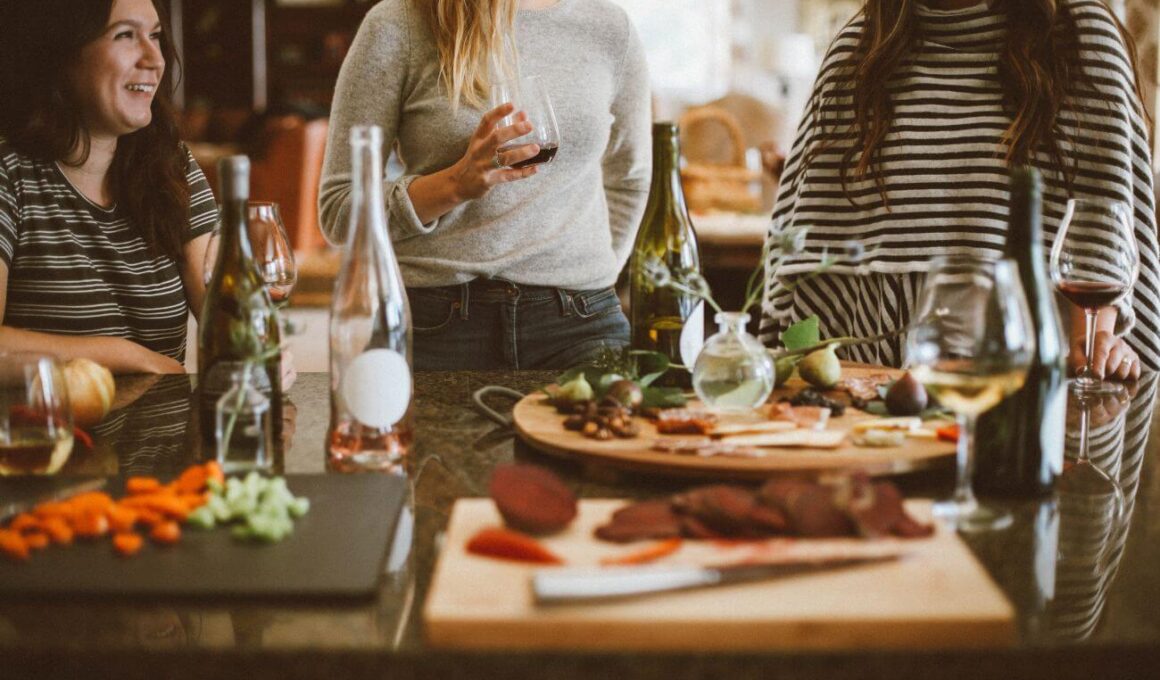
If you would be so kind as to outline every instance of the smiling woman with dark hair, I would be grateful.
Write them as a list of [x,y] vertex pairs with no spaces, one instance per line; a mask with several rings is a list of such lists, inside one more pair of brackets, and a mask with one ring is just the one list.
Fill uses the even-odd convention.
[[216,206],[203,174],[180,141],[170,99],[176,57],[164,29],[163,9],[157,0],[0,0],[0,349],[49,349],[64,357],[84,356],[99,361],[117,372],[182,372],[188,310],[200,311],[204,288],[201,271],[206,243],[216,217]]

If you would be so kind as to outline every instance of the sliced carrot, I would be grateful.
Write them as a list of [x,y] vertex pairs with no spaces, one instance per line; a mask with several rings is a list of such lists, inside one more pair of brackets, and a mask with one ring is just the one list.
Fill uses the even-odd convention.
[[47,548],[50,543],[50,539],[48,535],[42,531],[36,530],[23,534],[23,538],[30,549],[41,550]]
[[208,494],[198,493],[194,493],[190,494],[181,494],[178,498],[185,506],[187,510],[191,511],[204,505],[208,500]]
[[109,530],[109,523],[104,513],[90,513],[86,512],[80,514],[74,518],[71,525],[73,529],[75,536],[83,538],[97,538],[106,535]]
[[20,532],[39,530],[41,525],[40,521],[35,515],[28,513],[21,513],[12,519],[8,527],[9,530]]
[[61,545],[70,545],[73,541],[74,533],[71,527],[60,517],[51,517],[42,521],[42,527],[44,531],[54,543]]
[[223,484],[225,480],[224,472],[217,461],[208,461],[203,466],[207,474],[207,480],[211,479]]
[[171,545],[176,543],[180,540],[181,534],[179,525],[173,521],[167,521],[155,525],[151,530],[149,535],[152,540],[160,544],[167,545]]
[[0,530],[0,553],[13,560],[25,561],[29,559],[30,553],[28,544],[25,540],[18,532],[7,530]]
[[150,508],[141,508],[137,510],[138,514],[138,521],[148,526],[152,527],[167,521],[163,514]]
[[125,485],[126,492],[133,495],[157,492],[162,486],[157,478],[141,476],[135,476],[127,479]]
[[131,532],[122,532],[114,535],[113,542],[114,548],[119,555],[127,557],[135,554],[140,551],[143,545],[143,539],[141,535]]
[[209,474],[203,466],[192,466],[183,471],[174,484],[175,489],[178,494],[195,493],[200,492],[205,486]]
[[518,561],[548,564],[562,564],[563,560],[550,551],[534,538],[525,534],[505,528],[485,528],[476,533],[467,544],[467,550],[474,554]]
[[106,493],[94,491],[80,494],[65,501],[82,512],[89,513],[105,513],[114,503],[113,499]]
[[140,513],[132,508],[126,507],[120,504],[116,504],[106,512],[106,516],[109,522],[110,529],[116,533],[122,533],[132,531],[139,518]]
[[634,565],[648,563],[669,555],[677,551],[682,546],[682,539],[678,537],[662,540],[638,550],[621,555],[603,558],[599,562],[604,565]]
[[77,513],[77,509],[70,504],[63,502],[47,502],[40,504],[33,509],[32,513],[41,520],[53,517],[58,517],[70,522]]

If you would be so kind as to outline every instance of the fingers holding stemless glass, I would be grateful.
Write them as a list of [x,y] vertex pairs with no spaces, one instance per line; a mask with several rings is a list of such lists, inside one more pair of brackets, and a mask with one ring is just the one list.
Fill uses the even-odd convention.
[[515,108],[509,103],[499,106],[486,113],[469,141],[467,151],[457,164],[453,172],[460,196],[465,200],[477,199],[485,195],[496,185],[526,178],[535,174],[537,170],[535,166],[519,169],[507,167],[534,156],[540,150],[533,144],[505,150],[501,159],[498,154],[501,146],[530,132],[533,128],[522,113],[516,113],[516,123],[506,126],[499,125],[503,118],[512,114]]

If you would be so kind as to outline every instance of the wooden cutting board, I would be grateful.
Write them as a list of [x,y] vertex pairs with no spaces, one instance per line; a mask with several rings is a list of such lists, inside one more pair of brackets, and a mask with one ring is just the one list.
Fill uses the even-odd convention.
[[[288,486],[294,494],[311,499],[310,511],[295,522],[294,532],[277,544],[258,544],[233,540],[228,529],[204,531],[183,527],[183,538],[176,546],[160,547],[148,541],[140,554],[128,559],[116,556],[108,539],[52,547],[34,554],[28,562],[16,563],[0,558],[0,600],[8,598],[95,596],[125,598],[144,597],[323,597],[342,598],[365,597],[376,595],[385,557],[407,490],[407,480],[393,475],[287,475]],[[18,480],[1,480],[0,497],[20,492]],[[107,490],[119,495],[119,480],[111,480]]]
[[[480,529],[501,524],[490,499],[462,499],[454,507],[424,612],[427,642],[439,647],[622,650],[707,650],[998,647],[1014,642],[1013,608],[955,533],[939,529],[931,539],[892,542],[911,552],[901,561],[786,579],[651,596],[632,600],[595,604],[537,607],[532,602],[529,579],[536,566],[472,555],[464,549],[469,538]],[[591,534],[623,500],[583,500],[578,517],[568,530],[542,541],[571,566],[594,566],[601,558],[635,551],[648,544],[618,545],[596,541]],[[700,550],[732,551],[739,557],[753,546],[686,542],[680,551],[666,560],[679,561]],[[784,549],[821,550],[835,547],[835,541],[781,541]],[[918,519],[929,518],[929,503],[911,501],[907,506]],[[866,549],[883,548],[876,542],[844,539]]]
[[[702,457],[661,452],[650,450],[651,443],[659,437],[654,426],[643,418],[636,418],[642,433],[636,438],[598,441],[563,428],[563,418],[546,400],[545,395],[530,394],[517,403],[513,411],[514,426],[520,437],[531,446],[546,453],[640,471],[682,475],[753,479],[767,478],[771,473],[790,471],[818,471],[844,469],[860,469],[872,474],[898,474],[929,465],[935,460],[954,454],[954,443],[937,440],[907,437],[902,446],[881,448],[858,447],[848,435],[838,447],[832,449],[773,447],[759,449],[765,454],[758,458],[720,457]],[[847,409],[845,416],[830,419],[827,430],[849,432],[855,422],[876,417],[854,409]],[[877,367],[843,366],[843,376],[858,377],[874,374],[891,373],[901,375],[901,371]],[[787,386],[791,389],[804,387],[805,383],[795,377]],[[941,420],[931,426],[948,424]]]

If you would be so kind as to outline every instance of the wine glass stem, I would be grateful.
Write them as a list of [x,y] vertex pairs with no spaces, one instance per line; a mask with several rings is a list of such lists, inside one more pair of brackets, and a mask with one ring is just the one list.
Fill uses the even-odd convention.
[[1088,308],[1085,308],[1085,365],[1083,371],[1084,375],[1089,379],[1094,379],[1093,372],[1092,360],[1096,327],[1097,310]]
[[1088,448],[1089,444],[1090,410],[1090,404],[1087,399],[1080,399],[1080,437],[1079,448],[1077,456],[1077,463],[1083,463],[1087,462],[1089,454]]
[[959,414],[958,421],[960,431],[956,451],[957,474],[954,495],[954,502],[962,507],[974,501],[972,481],[974,466],[975,426],[977,421],[973,415]]

